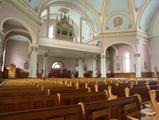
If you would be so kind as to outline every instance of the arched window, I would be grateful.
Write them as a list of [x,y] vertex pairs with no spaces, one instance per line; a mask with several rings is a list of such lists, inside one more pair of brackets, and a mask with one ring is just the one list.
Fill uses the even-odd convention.
[[49,27],[49,34],[48,32],[49,36],[48,34],[49,38],[53,38],[54,36],[54,26],[53,25]]
[[124,67],[124,72],[130,72],[130,55],[127,51],[124,55],[123,66],[124,64],[123,69]]
[[62,63],[60,62],[54,62],[52,66],[52,69],[62,69],[63,67]]

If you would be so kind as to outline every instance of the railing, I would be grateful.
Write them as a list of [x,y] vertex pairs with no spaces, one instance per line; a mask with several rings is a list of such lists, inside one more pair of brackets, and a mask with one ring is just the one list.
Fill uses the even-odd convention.
[[100,53],[102,52],[102,48],[98,46],[91,45],[79,43],[72,42],[65,40],[52,39],[46,38],[40,38],[38,42],[39,46],[43,47],[47,47],[60,48],[74,50],[87,52],[96,53]]

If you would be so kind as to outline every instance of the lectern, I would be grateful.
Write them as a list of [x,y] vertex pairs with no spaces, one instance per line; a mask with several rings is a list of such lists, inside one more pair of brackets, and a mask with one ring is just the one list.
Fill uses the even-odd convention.
[[8,78],[15,78],[16,76],[16,65],[14,64],[10,64],[8,67]]

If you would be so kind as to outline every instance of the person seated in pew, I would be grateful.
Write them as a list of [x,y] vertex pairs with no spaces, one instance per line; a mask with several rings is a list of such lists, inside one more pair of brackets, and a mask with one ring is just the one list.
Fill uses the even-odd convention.
[[159,91],[151,90],[150,92],[150,96],[153,107],[156,113],[156,120],[159,120],[159,104],[157,100],[156,99],[156,92],[157,92]]

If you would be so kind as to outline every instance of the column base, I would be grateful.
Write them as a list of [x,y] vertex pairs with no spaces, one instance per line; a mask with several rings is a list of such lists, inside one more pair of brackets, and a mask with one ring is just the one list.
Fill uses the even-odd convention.
[[136,74],[136,78],[141,78],[142,77],[141,74]]
[[38,77],[36,76],[29,76],[29,78],[30,78],[34,79]]
[[105,76],[101,76],[101,78],[107,78],[106,74]]
[[83,77],[77,77],[80,78],[85,78]]

